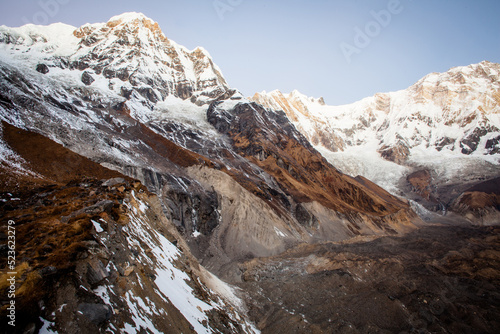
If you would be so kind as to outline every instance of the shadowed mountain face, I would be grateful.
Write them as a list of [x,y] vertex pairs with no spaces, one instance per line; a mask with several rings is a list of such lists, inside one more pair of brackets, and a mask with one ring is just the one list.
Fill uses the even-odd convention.
[[[50,326],[65,333],[89,324],[89,331],[140,331],[153,328],[161,332],[257,332],[249,322],[245,305],[232,288],[216,278],[206,268],[226,281],[239,284],[250,293],[247,299],[255,308],[260,303],[273,309],[258,326],[267,331],[289,318],[274,303],[290,305],[301,296],[288,289],[287,301],[259,300],[259,289],[278,288],[256,278],[263,269],[266,275],[278,275],[283,264],[291,260],[293,268],[298,268],[334,245],[390,235],[394,237],[415,231],[423,222],[404,199],[398,198],[363,176],[351,177],[341,172],[319,153],[289,115],[245,99],[237,90],[231,89],[206,51],[200,48],[190,51],[165,37],[156,23],[140,14],[128,13],[112,18],[109,22],[75,27],[59,24],[43,27],[0,28],[0,117],[2,121],[0,146],[2,213],[17,223],[20,233],[20,280],[26,323],[39,329]],[[409,181],[422,195],[430,187],[424,171]],[[328,324],[324,318],[305,317],[317,325],[297,328],[327,331]],[[60,287],[55,292],[29,296],[35,284]],[[405,319],[401,309],[394,307],[398,328],[407,329],[415,324]],[[468,196],[456,204],[464,210],[476,210]],[[334,320],[362,329],[364,325],[339,316]],[[329,264],[335,255],[331,254],[324,258],[325,271],[340,269]],[[43,301],[47,307],[28,308],[33,301]],[[250,314],[256,322],[264,314],[251,310]],[[76,293],[75,299],[64,299],[68,293]],[[171,287],[187,293],[175,295]],[[334,284],[326,278],[321,284]]]

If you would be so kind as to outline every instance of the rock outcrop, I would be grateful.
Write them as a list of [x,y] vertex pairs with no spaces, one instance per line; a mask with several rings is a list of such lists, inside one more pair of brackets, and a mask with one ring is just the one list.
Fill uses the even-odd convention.
[[456,212],[460,213],[473,223],[481,225],[497,225],[500,220],[500,178],[496,178],[476,185],[466,190],[451,203],[451,209]]
[[[227,332],[252,333],[257,332],[246,316],[244,305],[231,287],[219,280],[199,265],[173,223],[164,216],[160,201],[139,182],[122,176],[70,151],[42,136],[3,124],[3,144],[10,147],[23,162],[25,168],[32,170],[29,178],[17,175],[4,165],[0,172],[2,180],[16,181],[16,188],[6,183],[0,193],[0,211],[5,219],[13,222],[16,234],[16,260],[8,272],[15,272],[16,294],[16,332],[41,332],[52,331],[60,333],[138,332],[149,331],[180,333],[198,333]],[[2,292],[0,314],[6,319],[9,303],[6,283],[0,286]],[[3,320],[0,325],[3,332],[9,332],[12,328]],[[3,240],[9,233],[5,223],[0,231]],[[7,268],[7,256],[2,256],[0,266]],[[2,269],[2,283],[11,274]],[[39,144],[35,148],[15,142],[22,139],[24,144]],[[6,255],[8,248],[2,245],[0,252]],[[95,178],[108,177],[106,181]]]

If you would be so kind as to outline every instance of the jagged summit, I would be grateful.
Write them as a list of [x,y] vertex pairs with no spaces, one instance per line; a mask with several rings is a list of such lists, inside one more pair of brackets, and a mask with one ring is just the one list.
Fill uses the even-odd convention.
[[432,73],[427,75],[421,79],[410,88],[417,89],[422,89],[422,85],[439,87],[443,90],[460,90],[458,89],[469,90],[500,89],[499,79],[500,77],[500,64],[492,63],[488,61],[483,61],[483,62],[466,66],[462,66],[454,67],[443,73]]
[[76,37],[82,37],[79,35],[87,35],[92,31],[99,30],[102,34],[108,32],[115,36],[126,35],[138,37],[140,38],[134,42],[141,42],[146,45],[157,42],[167,42],[168,40],[159,27],[158,23],[141,13],[131,12],[127,12],[113,17],[108,20],[108,22],[99,24],[86,24],[75,31]]
[[[112,90],[118,95],[128,98],[135,94],[146,103],[153,105],[171,95],[183,99],[190,99],[198,104],[208,103],[218,98],[231,96],[236,91],[230,89],[220,70],[215,64],[207,51],[200,47],[191,51],[169,39],[164,35],[157,23],[140,13],[125,13],[111,18],[107,23],[86,24],[78,28],[61,24],[55,24],[45,27],[29,25],[18,28],[0,27],[0,50],[4,55],[2,59],[9,62],[25,63],[27,58],[35,67],[41,62],[48,68],[58,68],[64,71],[71,71],[74,78],[77,69],[81,74],[86,84]],[[25,54],[21,56],[18,50],[23,50]]]
[[139,21],[146,20],[151,21],[155,23],[152,19],[140,12],[126,12],[112,17],[107,21],[110,22],[116,21],[127,22],[136,21],[139,20]]

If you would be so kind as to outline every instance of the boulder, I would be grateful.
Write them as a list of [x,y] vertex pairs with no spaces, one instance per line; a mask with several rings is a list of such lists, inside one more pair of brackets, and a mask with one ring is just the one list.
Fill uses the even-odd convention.
[[36,69],[39,73],[46,74],[49,72],[49,69],[47,65],[42,63],[41,63],[37,65]]
[[112,310],[110,306],[102,304],[92,303],[83,303],[78,306],[78,310],[84,316],[91,322],[97,326],[110,319],[112,314]]
[[81,77],[81,81],[86,85],[91,85],[95,80],[91,74],[89,72],[85,71],[84,71]]
[[109,179],[102,183],[102,186],[107,187],[112,187],[114,186],[125,182],[125,179],[120,177],[115,178]]
[[92,285],[100,282],[109,276],[108,272],[100,260],[96,259],[93,259],[87,263],[87,274],[86,274],[88,282]]

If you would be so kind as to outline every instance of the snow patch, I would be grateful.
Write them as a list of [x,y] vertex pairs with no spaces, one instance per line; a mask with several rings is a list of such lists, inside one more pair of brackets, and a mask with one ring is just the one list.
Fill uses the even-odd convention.
[[[205,302],[196,298],[191,287],[186,283],[192,279],[185,273],[174,266],[174,264],[181,254],[177,248],[162,235],[154,231],[150,230],[147,232],[143,230],[141,219],[137,211],[131,215],[131,221],[125,228],[129,235],[128,239],[130,244],[140,245],[139,240],[146,243],[151,248],[151,252],[156,260],[156,276],[155,283],[158,288],[158,292],[170,301],[184,316],[195,329],[196,333],[211,333],[211,331],[203,325],[203,322],[208,323],[208,317],[205,312],[214,308]],[[134,311],[135,318],[140,322],[145,320],[141,315],[141,309],[145,307],[148,309],[142,300],[130,294],[127,298],[129,305]],[[143,249],[140,256],[145,256],[146,252]],[[154,324],[142,323],[145,327]],[[154,328],[154,326],[145,328]],[[139,199],[135,198],[139,203]],[[126,204],[130,208],[130,204]]]
[[280,230],[275,226],[274,229],[277,235],[281,237],[286,237],[286,235]]
[[383,159],[377,151],[368,145],[364,146],[356,146],[347,148],[345,151],[333,152],[321,146],[315,147],[330,163],[344,173],[353,177],[361,175],[370,180],[394,195],[399,195],[398,182],[403,176],[407,174],[410,169],[392,162]]
[[39,318],[42,323],[42,326],[39,331],[39,334],[57,334],[57,332],[49,328],[55,325],[55,323],[49,321],[40,317],[41,318]]

